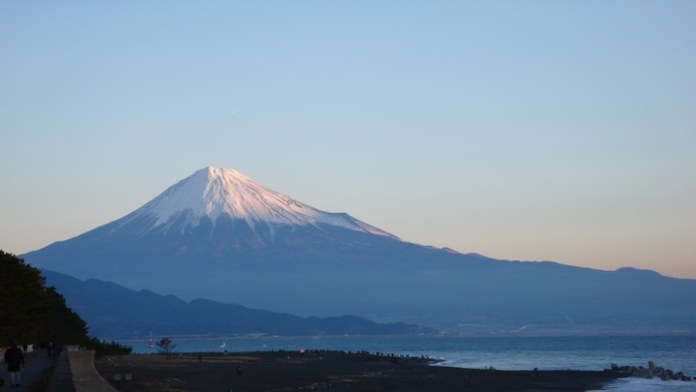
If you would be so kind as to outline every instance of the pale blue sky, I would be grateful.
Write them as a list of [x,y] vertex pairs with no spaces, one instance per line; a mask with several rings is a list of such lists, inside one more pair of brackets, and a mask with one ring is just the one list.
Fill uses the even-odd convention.
[[696,1],[611,1],[129,1],[0,1],[0,134],[2,142],[0,173],[0,248],[20,254],[79,234],[134,210],[177,181],[208,165],[236,168],[265,185],[325,211],[343,211],[409,241],[509,259],[548,260],[603,269],[631,266],[653,269],[667,275],[696,278]]

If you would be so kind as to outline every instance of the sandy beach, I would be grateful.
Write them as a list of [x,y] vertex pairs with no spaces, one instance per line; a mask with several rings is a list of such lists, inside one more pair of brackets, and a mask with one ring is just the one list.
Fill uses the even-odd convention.
[[387,355],[333,351],[308,351],[304,352],[268,352],[209,354],[137,355],[102,358],[95,362],[96,369],[120,391],[236,391],[288,391],[303,390],[326,391],[564,391],[596,390],[620,377],[610,372],[594,371],[508,371],[452,368],[441,366],[431,366],[432,360],[421,358],[397,358]]

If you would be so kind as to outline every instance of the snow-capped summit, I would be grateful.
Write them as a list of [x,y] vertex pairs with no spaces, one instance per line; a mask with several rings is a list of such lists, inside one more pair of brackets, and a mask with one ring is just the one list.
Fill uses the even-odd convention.
[[[205,167],[126,216],[66,240],[23,255],[32,266],[64,273],[79,278],[111,281],[130,288],[180,296],[188,300],[204,298],[308,316],[352,314],[418,323],[468,333],[519,332],[519,325],[540,326],[530,333],[560,332],[597,331],[634,331],[637,324],[649,331],[694,331],[696,316],[692,302],[696,295],[696,281],[682,281],[651,274],[599,271],[555,264],[501,261],[403,241],[346,214],[324,212],[269,189],[234,170]],[[232,317],[225,326],[238,322]]]
[[278,225],[329,225],[374,234],[393,237],[391,234],[356,219],[344,213],[330,213],[319,210],[263,186],[236,170],[223,168],[207,167],[196,172],[167,189],[160,195],[129,215],[131,219],[147,216],[154,216],[151,228],[158,227],[176,219],[178,225],[197,226],[202,219],[209,218],[214,224],[219,217],[225,215],[234,220],[244,220],[252,227],[259,223]]

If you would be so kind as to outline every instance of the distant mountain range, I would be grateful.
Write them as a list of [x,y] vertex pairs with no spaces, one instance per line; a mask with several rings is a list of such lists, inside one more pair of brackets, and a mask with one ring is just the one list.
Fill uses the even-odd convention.
[[366,335],[435,333],[435,331],[403,323],[379,324],[361,317],[353,316],[328,317],[324,318],[314,317],[304,318],[292,315],[248,308],[240,305],[223,303],[202,299],[186,302],[172,295],[163,296],[148,290],[134,291],[113,283],[92,279],[84,281],[54,271],[42,270],[48,284],[64,295],[71,308],[75,311],[88,323],[91,335],[112,338],[132,338],[143,337],[153,331],[161,335],[185,335],[204,334],[228,336],[239,335],[298,336],[331,335]]
[[164,294],[173,294],[187,300],[202,298],[306,316],[358,315],[378,321],[401,321],[462,333],[525,333],[696,332],[696,280],[667,278],[654,272],[627,268],[611,272],[569,266],[551,262],[525,262],[497,260],[474,254],[467,254],[410,243],[344,213],[326,213],[260,185],[237,171],[210,167],[199,171],[164,191],[161,195],[124,217],[73,238],[21,256],[34,266],[85,279],[94,278],[117,283],[132,289],[145,289]]

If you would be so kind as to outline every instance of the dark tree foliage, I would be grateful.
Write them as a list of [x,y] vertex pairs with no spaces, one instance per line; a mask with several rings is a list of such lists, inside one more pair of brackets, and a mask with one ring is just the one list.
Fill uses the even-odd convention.
[[65,298],[52,287],[45,287],[45,280],[38,269],[25,264],[23,260],[13,255],[0,250],[0,346],[6,346],[14,342],[20,344],[31,343],[52,342],[62,344],[76,344],[87,346],[98,351],[103,350],[130,352],[129,348],[123,347],[115,343],[105,343],[88,336],[88,329],[86,323],[71,309],[66,305]]
[[84,343],[84,347],[89,350],[94,350],[96,351],[95,355],[97,358],[105,356],[125,355],[133,353],[131,347],[124,346],[117,342],[113,341],[110,342],[91,337]]
[[66,305],[64,297],[56,291],[52,286],[46,289],[45,294],[50,302],[51,308],[49,316],[49,321],[40,332],[46,341],[73,342],[83,342],[87,336],[88,327],[84,321],[71,309]]
[[50,340],[52,338],[63,338],[60,334],[68,327],[77,334],[84,336],[87,331],[86,324],[66,306],[64,298],[53,289],[46,289],[45,281],[39,270],[25,264],[24,261],[11,254],[0,250],[0,321],[0,345],[7,345],[12,341],[20,343],[33,343]]

